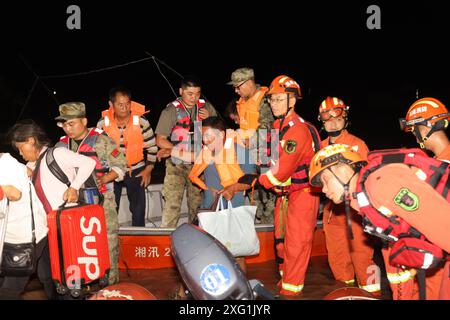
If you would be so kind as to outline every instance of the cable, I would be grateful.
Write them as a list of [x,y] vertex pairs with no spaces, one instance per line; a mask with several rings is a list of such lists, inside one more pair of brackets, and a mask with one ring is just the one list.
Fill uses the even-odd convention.
[[169,86],[171,90],[175,97],[176,98],[178,98],[178,96],[175,91],[171,84],[164,74],[163,73],[158,64],[156,60],[156,57],[152,56],[152,58],[159,72],[164,79],[165,79]]
[[16,121],[17,123],[20,120],[22,116],[31,97],[32,93],[33,92],[38,81],[39,80],[38,77],[35,77],[33,84],[30,90],[23,106],[22,107],[18,117]]
[[[161,74],[168,83],[170,87],[176,98],[178,98],[172,86],[165,76],[163,74],[159,67],[159,66],[156,61],[157,60],[158,62],[166,67],[177,75],[182,79],[184,79],[184,76],[171,67],[166,63],[158,58],[147,51],[144,52],[151,57],[154,61],[157,66],[158,69]],[[210,101],[206,96],[202,92],[202,96],[205,100]],[[223,121],[223,118],[218,114],[218,115]]]
[[138,63],[152,59],[150,56],[149,58],[145,58],[129,62],[122,64],[102,68],[84,72],[73,73],[69,74],[51,75],[41,77],[42,79],[59,78],[63,78],[72,77],[91,74],[109,70],[111,70],[127,66],[129,65]]
[[[36,80],[40,80],[39,81],[47,91],[56,103],[58,106],[59,104],[59,103],[55,96],[52,93],[45,83],[43,82],[41,78],[31,67],[26,60],[22,54],[19,54],[19,56],[22,61],[30,71],[35,76]],[[21,113],[23,113],[25,109],[23,106]],[[29,93],[29,97],[31,94],[32,93]],[[33,88],[31,89],[34,89],[34,85]]]
[[163,65],[176,74],[181,78],[184,79],[184,76],[179,73],[168,65],[163,61],[159,59],[147,51],[144,52],[152,58],[158,60],[159,63]]

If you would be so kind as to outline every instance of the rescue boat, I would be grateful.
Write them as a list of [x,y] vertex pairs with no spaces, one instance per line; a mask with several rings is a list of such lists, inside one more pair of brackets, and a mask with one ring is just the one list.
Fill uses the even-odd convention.
[[[175,263],[172,257],[170,246],[170,235],[176,228],[160,228],[161,222],[163,204],[162,193],[162,184],[152,184],[146,190],[146,227],[131,227],[131,214],[125,188],[123,191],[119,211],[119,239],[120,245],[119,268],[124,269],[152,269],[175,268]],[[273,224],[262,224],[256,223],[255,226],[260,242],[260,254],[246,258],[247,264],[261,263],[273,260],[275,260],[274,247],[274,229]],[[326,251],[325,240],[321,222],[319,220],[315,233],[313,247],[312,256],[321,256],[326,255]],[[178,226],[187,222],[187,215],[188,209],[186,201],[186,196],[184,196],[182,204],[180,220]]]

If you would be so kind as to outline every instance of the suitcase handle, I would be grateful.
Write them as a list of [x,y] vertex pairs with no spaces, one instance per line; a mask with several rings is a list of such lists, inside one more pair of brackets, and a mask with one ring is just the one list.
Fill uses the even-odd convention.
[[[58,210],[65,209],[67,204],[67,200],[63,202],[58,208]],[[87,205],[89,204],[82,201],[78,201],[76,202],[77,206],[82,206]]]
[[[99,194],[99,202],[98,204],[103,207],[104,197],[100,192]],[[89,203],[88,203],[79,199],[78,200],[77,202],[76,202],[78,206],[87,205],[91,204]],[[67,203],[67,200],[65,200],[58,208],[58,210],[63,209],[64,209]]]

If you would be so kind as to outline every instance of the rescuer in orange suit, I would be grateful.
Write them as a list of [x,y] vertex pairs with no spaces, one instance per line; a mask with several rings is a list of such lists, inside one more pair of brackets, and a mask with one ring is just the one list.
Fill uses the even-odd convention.
[[[443,103],[436,98],[427,97],[415,101],[410,107],[406,115],[406,118],[400,119],[401,130],[408,132],[412,132],[421,148],[431,151],[438,160],[450,162],[450,142],[444,130],[448,127],[450,115],[447,109]],[[447,262],[443,268],[438,269],[428,270],[426,274],[426,291],[427,299],[437,299],[450,300],[450,262]]]
[[[349,236],[345,208],[342,204],[337,205],[330,201],[325,204],[323,216],[323,229],[325,233],[326,244],[328,253],[328,261],[331,269],[336,280],[343,282],[348,285],[354,285],[356,277],[359,287],[369,292],[376,294],[380,293],[380,282],[370,283],[367,280],[371,277],[373,269],[375,266],[372,259],[373,255],[373,239],[367,234],[363,232],[361,216],[354,210],[351,211],[351,225],[353,240]],[[345,105],[343,101],[335,97],[328,97],[320,104],[319,111],[319,119],[328,135],[326,139],[321,142],[323,147],[336,143],[349,145],[354,147],[364,160],[367,158],[368,148],[364,141],[357,137],[347,132],[349,107]]]
[[276,162],[272,160],[273,166],[264,174],[260,175],[258,181],[264,188],[276,190],[277,198],[274,216],[275,236],[277,259],[281,276],[281,294],[292,296],[301,294],[304,286],[305,275],[311,254],[313,237],[319,205],[319,194],[311,191],[308,181],[308,168],[315,151],[320,149],[320,138],[315,127],[304,120],[293,110],[298,99],[302,98],[299,84],[288,76],[280,75],[273,80],[267,93],[269,102],[273,113],[276,118],[273,127],[279,130],[278,158]]
[[[450,242],[448,238],[448,230],[450,230],[450,219],[448,219],[448,213],[450,209],[450,203],[426,182],[420,179],[417,168],[400,163],[387,164],[369,174],[364,183],[364,197],[359,194],[355,194],[360,178],[359,172],[366,163],[360,155],[347,145],[335,144],[324,148],[317,153],[311,162],[309,176],[311,185],[321,187],[326,196],[336,204],[342,203],[347,198],[350,206],[355,210],[363,214],[369,204],[383,215],[388,216],[394,213],[415,228],[436,245],[448,252],[450,248]],[[416,269],[409,269],[399,272],[400,268],[396,268],[395,273],[391,273],[390,282],[394,300],[414,299],[412,281],[400,281],[415,277]],[[414,203],[414,212],[401,201],[396,201],[401,191],[407,189],[408,197]],[[389,272],[393,269],[386,262],[386,271]],[[395,275],[398,283],[393,282]],[[433,228],[428,228],[429,224],[433,224]]]

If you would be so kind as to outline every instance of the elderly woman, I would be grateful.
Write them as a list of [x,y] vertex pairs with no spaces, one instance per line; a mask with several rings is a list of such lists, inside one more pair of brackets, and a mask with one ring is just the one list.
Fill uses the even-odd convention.
[[[49,299],[57,298],[51,276],[51,271],[49,253],[46,234],[47,234],[46,217],[45,213],[58,209],[64,202],[73,203],[78,202],[78,190],[93,171],[95,166],[95,160],[73,152],[65,148],[56,148],[52,150],[54,159],[70,181],[70,187],[61,181],[51,172],[47,163],[46,154],[53,149],[48,148],[51,142],[44,130],[31,120],[25,120],[11,127],[9,134],[12,146],[17,149],[24,160],[28,161],[27,168],[17,162],[16,166],[22,166],[23,170],[22,175],[17,174],[17,183],[23,180],[29,183],[28,176],[32,177],[33,187],[33,192],[38,200],[39,206],[34,206],[42,209],[44,218],[34,213],[36,226],[36,249],[38,262],[37,271]],[[28,277],[6,277],[0,287],[0,294],[5,293],[9,297],[18,298],[23,291],[28,281]],[[13,202],[11,202],[7,230],[7,235],[18,237],[29,225],[29,218],[20,220],[14,228],[10,228],[10,221],[17,213],[12,210]],[[29,199],[23,187],[10,190],[10,182],[5,182],[7,192],[21,191],[21,194],[16,192],[11,195],[16,198],[20,195],[29,206]],[[0,169],[5,171],[5,175],[10,170],[15,170],[13,165],[8,167],[5,163]],[[38,223],[45,223],[45,226],[38,227]],[[42,237],[43,228],[45,228],[45,238]],[[19,216],[23,216],[27,213],[23,211]]]
[[[5,242],[14,245],[28,243],[32,243],[32,221],[34,220],[34,231],[36,245],[34,264],[39,278],[49,299],[55,298],[56,294],[51,276],[47,239],[47,231],[46,214],[40,202],[37,197],[34,189],[30,184],[27,174],[27,168],[7,153],[0,153],[0,201],[4,202],[9,199],[9,204],[7,221],[5,229]],[[0,277],[0,299],[20,299],[20,295],[24,290],[29,280],[29,276],[12,276],[7,274]]]
[[96,164],[94,160],[90,158],[73,152],[65,148],[57,148],[53,149],[53,156],[56,162],[69,179],[70,183],[69,187],[57,178],[50,170],[46,158],[48,147],[51,143],[44,130],[31,120],[27,120],[16,124],[10,131],[10,137],[13,147],[19,150],[20,154],[24,160],[28,161],[27,166],[38,196],[42,203],[47,213],[58,208],[66,201],[72,203],[78,201],[78,190],[89,177],[94,169]]

